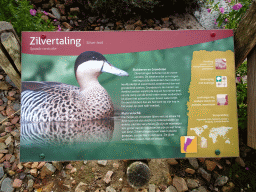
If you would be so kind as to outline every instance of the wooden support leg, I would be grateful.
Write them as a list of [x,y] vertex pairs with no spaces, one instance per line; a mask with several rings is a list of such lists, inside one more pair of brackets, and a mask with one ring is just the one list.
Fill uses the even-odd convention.
[[256,45],[251,51],[248,56],[247,59],[247,105],[247,114],[248,118],[247,133],[247,144],[248,146],[253,148],[256,149]]

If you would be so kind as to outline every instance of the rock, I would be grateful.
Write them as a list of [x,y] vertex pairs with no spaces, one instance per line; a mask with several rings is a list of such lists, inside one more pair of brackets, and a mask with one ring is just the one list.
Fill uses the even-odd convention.
[[187,184],[188,188],[193,189],[199,186],[199,181],[192,179],[187,179]]
[[5,156],[5,160],[8,161],[10,160],[13,155],[11,154],[6,154]]
[[3,150],[7,148],[7,147],[4,143],[0,143],[0,150]]
[[96,17],[88,17],[88,20],[91,24],[95,22],[96,21]]
[[77,169],[74,167],[73,167],[70,172],[70,174],[77,172]]
[[40,162],[34,162],[33,164],[32,162],[31,168],[34,169],[38,167],[39,163]]
[[65,169],[71,170],[73,167],[70,163],[67,165],[66,165]]
[[13,186],[13,188],[20,188],[22,184],[22,180],[18,179],[14,179]]
[[106,192],[116,192],[116,191],[113,187],[109,186],[106,188]]
[[11,121],[12,125],[13,124],[19,123],[18,122],[20,118],[17,116],[15,116]]
[[86,165],[88,161],[87,160],[82,163],[85,165]]
[[37,169],[33,168],[35,169],[31,169],[30,172],[30,174],[35,177],[37,177],[38,173]]
[[[148,167],[149,165],[150,172],[154,173],[153,176],[151,176],[149,183],[153,183],[157,185],[161,184],[170,185],[172,179],[169,172],[169,165],[166,160],[156,159],[150,159],[152,160],[148,162]],[[160,170],[162,171],[159,171]]]
[[26,162],[28,163],[24,163],[23,166],[26,168],[31,168],[32,164],[32,162]]
[[128,30],[134,30],[135,28],[133,24],[129,24],[125,26],[125,29]]
[[152,27],[154,23],[155,22],[151,19],[147,20],[147,25],[150,27]]
[[199,191],[197,192],[208,192],[204,186],[200,186],[197,190]]
[[40,162],[38,166],[37,165],[37,169],[41,169],[45,164],[45,162]]
[[237,162],[237,163],[243,167],[245,167],[245,164],[242,158],[238,157],[234,160]]
[[14,101],[14,105],[13,103],[12,107],[14,111],[18,111],[21,107],[20,103],[18,102],[20,101],[16,101],[15,103]]
[[0,90],[8,90],[10,86],[7,82],[3,81],[1,81],[0,84]]
[[121,192],[134,192],[134,189],[130,188],[123,188]]
[[213,171],[215,168],[216,167],[216,163],[214,161],[206,160],[205,163],[208,171]]
[[86,184],[82,182],[80,182],[77,186],[75,190],[75,192],[85,192],[87,189],[87,184]]
[[63,169],[61,172],[61,176],[65,178],[67,177],[66,173]]
[[190,174],[194,174],[195,172],[195,170],[190,168],[186,168],[185,171],[186,172]]
[[217,186],[222,186],[226,184],[228,180],[228,177],[226,176],[221,176],[217,178],[214,185]]
[[51,5],[49,4],[42,4],[42,9],[50,9],[51,7]]
[[149,192],[155,192],[156,188],[157,187],[153,184],[149,184]]
[[49,18],[47,15],[42,15],[41,18],[42,19],[43,19],[46,23]]
[[79,7],[73,7],[75,8],[70,8],[70,13],[79,13],[80,11]]
[[187,185],[185,181],[182,177],[178,177],[176,175],[173,179],[173,187],[174,185],[178,192],[180,192],[187,191],[188,189]]
[[4,168],[9,169],[11,167],[11,163],[8,161],[4,161]]
[[8,152],[11,154],[13,154],[14,150],[14,144],[11,142],[8,146]]
[[26,177],[26,173],[22,172],[21,171],[19,179],[20,178],[22,180]]
[[59,10],[62,15],[65,15],[65,5],[63,4],[57,4],[56,6]]
[[8,173],[10,176],[14,176],[16,174],[13,170],[9,170]]
[[113,173],[113,171],[108,171],[103,180],[106,181],[104,182],[108,184],[111,180],[111,177]]
[[70,29],[72,29],[72,26],[66,22],[62,22],[62,24],[65,28]]
[[49,181],[47,184],[43,185],[42,191],[47,192],[52,192],[52,190],[54,183],[53,181]]
[[48,163],[46,163],[43,167],[40,174],[41,174],[41,178],[44,179],[46,175],[52,175],[56,170],[56,169],[52,164]]
[[198,162],[196,158],[190,158],[188,159],[190,164],[196,169],[200,168],[199,167],[199,166]]
[[14,190],[13,185],[12,187],[12,183],[13,183],[11,179],[7,177],[7,178],[4,179],[1,185],[1,191],[6,192],[13,192]]
[[28,184],[27,188],[30,192],[33,191],[33,187],[34,181],[31,179],[28,180]]
[[63,166],[61,162],[53,161],[52,163],[55,168],[60,171],[61,169],[62,171]]
[[3,167],[0,167],[0,179],[2,179],[4,175],[4,171]]
[[107,164],[107,160],[98,160],[97,164],[98,163],[100,165],[106,166]]
[[231,162],[228,160],[225,161],[227,165],[231,165]]
[[113,168],[118,169],[119,168],[119,164],[117,163],[113,163]]
[[198,171],[202,176],[202,177],[208,181],[209,183],[211,179],[211,174],[210,174],[202,168],[199,168]]
[[54,7],[52,7],[51,10],[54,16],[59,20],[61,19],[61,15],[58,9]]
[[176,188],[171,185],[164,191],[167,192],[177,192]]
[[155,28],[154,26],[154,30],[161,30],[161,27],[160,26],[156,26]]
[[173,158],[169,158],[171,159],[167,159],[167,163],[171,164],[169,165],[175,165],[179,163]]
[[232,192],[235,186],[234,183],[230,182],[228,184],[222,187],[222,191],[225,192]]
[[139,20],[133,24],[136,26],[142,26],[143,24],[141,20]]
[[19,170],[20,168],[20,170],[24,168],[23,167],[21,163],[20,162],[17,166]]
[[141,30],[143,29],[139,26],[138,26],[134,29],[137,30]]

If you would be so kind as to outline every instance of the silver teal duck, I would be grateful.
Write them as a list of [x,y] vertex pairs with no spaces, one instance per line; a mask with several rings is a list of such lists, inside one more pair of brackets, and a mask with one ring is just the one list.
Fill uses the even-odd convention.
[[21,105],[21,122],[36,122],[59,121],[81,121],[98,119],[111,118],[114,114],[114,107],[108,92],[100,85],[98,78],[101,73],[105,72],[121,76],[128,76],[128,73],[111,65],[102,54],[94,51],[87,51],[80,54],[76,59],[74,69],[77,81],[80,87],[57,82],[40,82],[30,81],[22,82]]

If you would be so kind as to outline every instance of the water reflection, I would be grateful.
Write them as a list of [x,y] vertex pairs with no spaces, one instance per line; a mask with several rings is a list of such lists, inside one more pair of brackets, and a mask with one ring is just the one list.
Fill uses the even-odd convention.
[[37,145],[42,146],[59,144],[58,145],[64,144],[81,143],[85,143],[110,142],[113,136],[114,128],[114,119],[103,119],[105,120],[81,121],[77,121],[73,122],[69,121],[61,122],[41,122],[21,123],[21,141],[22,145]]

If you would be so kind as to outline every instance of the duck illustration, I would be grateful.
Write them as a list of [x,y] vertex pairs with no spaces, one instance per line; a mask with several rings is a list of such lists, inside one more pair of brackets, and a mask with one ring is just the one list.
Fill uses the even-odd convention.
[[105,72],[121,76],[130,76],[127,72],[119,69],[110,64],[102,54],[94,51],[87,51],[80,54],[76,59],[74,69],[76,78],[80,88],[75,86],[57,82],[38,82],[30,81],[22,82],[21,105],[21,122],[36,122],[59,121],[80,121],[109,118],[114,116],[114,108],[110,97],[106,90],[99,84],[98,78],[101,73]]

